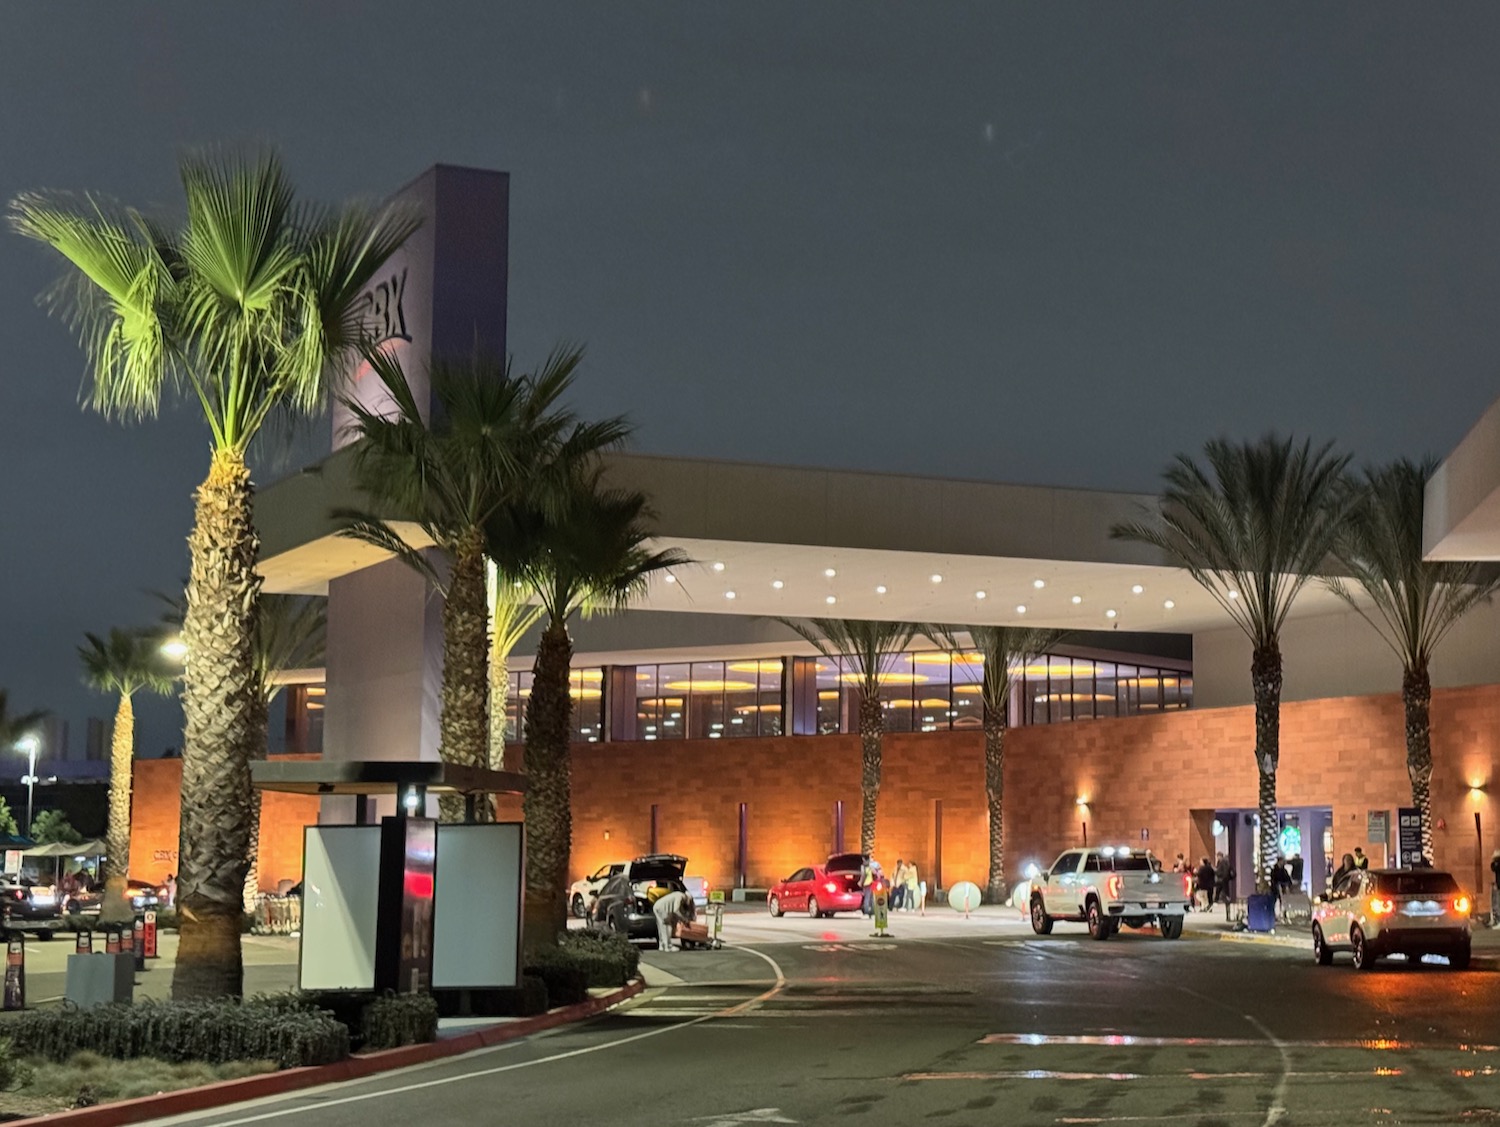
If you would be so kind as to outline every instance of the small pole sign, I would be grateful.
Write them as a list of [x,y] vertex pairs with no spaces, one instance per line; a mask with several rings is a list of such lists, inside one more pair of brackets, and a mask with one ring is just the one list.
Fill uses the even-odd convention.
[[25,1009],[25,947],[23,935],[17,933],[8,938],[3,996],[3,1009],[7,1011]]
[[888,937],[888,892],[883,882],[877,888],[874,894],[873,901],[875,931],[872,936],[881,938]]
[[144,915],[142,939],[142,947],[146,958],[154,959],[158,957],[158,945],[157,916],[155,910],[147,910]]

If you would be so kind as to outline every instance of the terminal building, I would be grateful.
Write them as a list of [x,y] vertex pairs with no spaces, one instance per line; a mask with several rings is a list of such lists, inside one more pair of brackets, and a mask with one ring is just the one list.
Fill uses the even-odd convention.
[[[648,851],[679,852],[716,887],[763,886],[858,842],[860,774],[857,689],[843,664],[820,655],[780,620],[831,617],[964,625],[1031,624],[1069,631],[1053,650],[1018,672],[1010,708],[1005,797],[1007,877],[1083,841],[1149,847],[1162,857],[1231,854],[1244,891],[1254,869],[1256,786],[1249,644],[1203,589],[1146,546],[1110,539],[1111,526],[1140,516],[1150,495],[673,458],[627,451],[609,458],[608,478],[651,495],[657,544],[679,548],[695,563],[657,578],[633,610],[574,624],[573,864],[577,874]],[[261,491],[257,504],[266,590],[328,598],[327,669],[300,671],[286,695],[286,751],[335,759],[435,759],[442,657],[441,602],[420,575],[375,547],[337,536],[333,510],[360,506],[336,414],[330,457]],[[1283,852],[1304,857],[1304,884],[1315,892],[1340,855],[1355,848],[1395,863],[1397,814],[1409,804],[1399,662],[1361,616],[1315,582],[1300,594],[1282,640],[1285,668],[1278,789]],[[988,843],[977,654],[948,653],[920,636],[881,687],[887,730],[876,845],[881,860],[914,859],[931,887],[986,879]],[[415,375],[429,356],[505,350],[508,178],[502,173],[437,166],[402,191],[424,209],[427,222],[370,297],[370,314]],[[1500,608],[1480,606],[1445,641],[1432,667],[1435,861],[1478,889],[1500,834],[1491,789],[1500,719]],[[1431,559],[1500,559],[1500,404],[1495,405],[1428,485],[1426,547]],[[176,840],[176,760],[138,762],[131,874],[149,880],[171,871]],[[302,825],[319,819],[351,821],[340,800],[281,795],[266,805],[261,832],[264,885],[299,880]],[[529,640],[511,661],[511,736],[529,688]],[[427,547],[416,524],[400,526],[412,546]]]

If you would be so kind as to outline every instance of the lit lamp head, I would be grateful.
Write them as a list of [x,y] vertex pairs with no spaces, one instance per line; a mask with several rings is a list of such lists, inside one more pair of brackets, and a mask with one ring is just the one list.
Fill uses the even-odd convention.
[[1090,805],[1087,797],[1083,796],[1078,796],[1075,801],[1075,805],[1082,810],[1086,810]]
[[30,756],[35,756],[40,747],[40,742],[37,736],[33,734],[28,734],[17,740],[14,746],[16,750],[23,754]]
[[162,643],[159,649],[162,655],[174,661],[181,661],[186,657],[187,647],[180,637],[174,637]]
[[1487,785],[1481,780],[1471,780],[1469,786],[1468,794],[1471,799],[1478,800],[1484,796],[1487,790]]

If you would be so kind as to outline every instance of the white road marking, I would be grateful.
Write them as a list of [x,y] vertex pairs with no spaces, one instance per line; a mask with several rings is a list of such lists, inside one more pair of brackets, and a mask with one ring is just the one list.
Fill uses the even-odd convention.
[[[489,1076],[599,1052],[674,1031],[693,1027],[716,1018],[737,1016],[774,997],[785,988],[786,980],[782,969],[770,956],[748,947],[738,949],[750,952],[769,964],[776,975],[774,986],[756,997],[734,1006],[685,1021],[595,1045],[538,1058],[406,1085],[326,1100],[299,1107],[282,1108],[218,1123],[215,1127],[232,1127],[311,1112],[319,1112],[330,1107],[363,1102]],[[318,1089],[308,1089],[285,1097],[286,1099],[304,1097]],[[206,1118],[201,1115],[182,1117],[179,1122]]]
[[782,1116],[779,1108],[762,1108],[749,1111],[692,1118],[686,1122],[709,1124],[712,1127],[736,1127],[743,1124],[769,1123],[794,1124],[800,1121]]
[[1277,1050],[1281,1059],[1281,1073],[1272,1094],[1272,1099],[1261,1127],[1272,1127],[1286,1116],[1286,1091],[1292,1072],[1291,1055],[1288,1046],[1260,1021],[1252,1015],[1246,1013],[1243,1018],[1258,1030]]

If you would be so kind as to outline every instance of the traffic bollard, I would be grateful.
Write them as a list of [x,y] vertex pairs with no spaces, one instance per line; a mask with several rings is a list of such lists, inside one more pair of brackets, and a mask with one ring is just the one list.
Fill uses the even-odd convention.
[[76,933],[75,940],[75,954],[92,954],[92,933],[90,929],[86,927],[81,929]]
[[879,887],[873,895],[873,914],[876,931],[872,933],[872,937],[883,938],[890,937],[888,930],[888,891],[883,887]]

